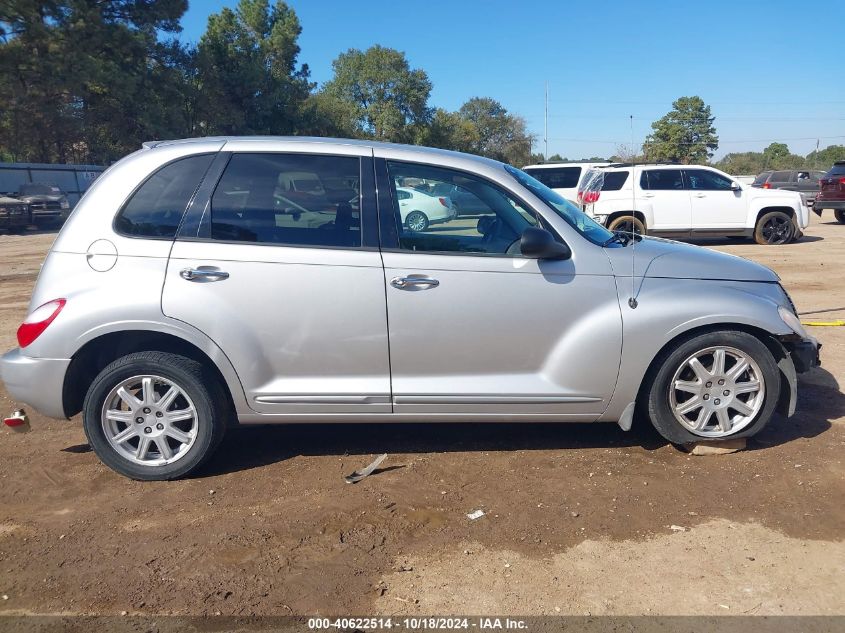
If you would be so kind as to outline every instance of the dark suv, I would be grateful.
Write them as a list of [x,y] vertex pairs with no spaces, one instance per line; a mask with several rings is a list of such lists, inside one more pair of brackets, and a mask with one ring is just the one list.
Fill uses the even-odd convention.
[[838,222],[845,224],[845,161],[837,161],[831,168],[820,180],[820,190],[815,202],[814,209],[820,216],[822,209],[832,209]]
[[42,183],[25,183],[20,185],[16,197],[28,204],[32,214],[32,222],[40,228],[61,226],[67,218],[70,212],[69,207],[69,202],[64,192],[58,187],[52,184]]
[[781,189],[799,192],[806,201],[808,206],[812,206],[820,188],[819,180],[825,176],[822,170],[783,170],[779,171],[771,170],[765,171],[758,175],[751,186],[766,189]]

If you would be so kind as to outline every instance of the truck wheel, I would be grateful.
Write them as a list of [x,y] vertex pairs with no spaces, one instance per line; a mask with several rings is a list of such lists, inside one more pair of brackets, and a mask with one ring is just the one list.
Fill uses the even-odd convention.
[[779,245],[788,243],[792,240],[794,233],[794,225],[792,217],[785,212],[777,211],[772,211],[761,216],[757,223],[754,233],[754,238],[757,243],[763,245]]
[[227,401],[216,379],[199,363],[183,356],[160,352],[138,352],[121,357],[103,369],[90,386],[83,403],[83,426],[90,444],[103,463],[122,475],[139,480],[169,480],[183,477],[198,468],[213,452],[222,438],[226,427]]
[[619,216],[610,222],[607,228],[612,231],[617,231],[627,233],[634,232],[641,235],[645,234],[645,227],[642,221],[638,217],[627,215],[629,216]]
[[841,209],[834,210],[835,219],[840,223],[845,224],[845,210]]
[[748,333],[732,330],[723,330],[698,335],[665,352],[656,362],[651,381],[643,393],[643,406],[657,431],[667,440],[674,443],[687,443],[703,440],[716,440],[751,436],[763,428],[773,414],[780,393],[780,375],[774,356],[764,343]]

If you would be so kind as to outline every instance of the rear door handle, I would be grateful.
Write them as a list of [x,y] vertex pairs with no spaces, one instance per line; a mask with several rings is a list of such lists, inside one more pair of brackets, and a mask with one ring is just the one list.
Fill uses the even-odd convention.
[[180,271],[180,276],[184,279],[189,281],[208,282],[224,280],[229,278],[229,273],[210,267],[200,267],[195,269],[191,268],[187,268]]
[[395,277],[390,280],[390,284],[395,288],[409,290],[416,290],[433,288],[439,286],[440,282],[437,280],[427,276],[421,275],[411,275],[404,277]]
[[694,197],[698,198],[702,198],[706,197],[706,194],[700,193],[696,194],[694,194]]
[[653,198],[655,194],[645,193],[647,194],[642,194],[642,197],[647,198]]

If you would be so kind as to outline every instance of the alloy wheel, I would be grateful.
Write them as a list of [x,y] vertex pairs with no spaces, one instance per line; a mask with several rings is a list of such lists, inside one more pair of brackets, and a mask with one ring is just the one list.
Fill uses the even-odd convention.
[[792,235],[792,220],[785,215],[772,217],[766,222],[762,228],[762,235],[768,244],[776,245],[783,244],[789,241]]
[[112,448],[125,459],[142,466],[159,466],[175,462],[186,454],[196,441],[198,426],[197,409],[184,389],[171,380],[157,375],[141,375],[124,380],[113,388],[105,399],[101,414],[101,424],[106,439]]
[[676,371],[669,385],[669,398],[670,408],[676,420],[691,433],[704,437],[721,438],[735,433],[751,424],[762,408],[765,398],[765,383],[761,369],[750,355],[734,347],[716,346],[698,351],[687,358]]

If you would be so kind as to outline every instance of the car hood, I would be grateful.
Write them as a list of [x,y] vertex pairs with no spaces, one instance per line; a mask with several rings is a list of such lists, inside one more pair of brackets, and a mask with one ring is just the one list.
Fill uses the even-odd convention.
[[781,199],[788,198],[794,198],[800,200],[800,192],[776,188],[768,189],[753,187],[747,188],[750,198],[755,198],[772,199],[777,198]]
[[65,195],[61,194],[52,195],[46,194],[39,194],[35,195],[26,195],[20,196],[20,199],[29,202],[54,202],[61,201],[65,199]]
[[634,245],[630,244],[622,248],[605,248],[606,252],[610,260],[616,276],[631,276],[632,258],[635,275],[656,278],[747,281],[754,282],[776,282],[780,279],[771,269],[746,259],[706,248],[665,239],[646,237]]

